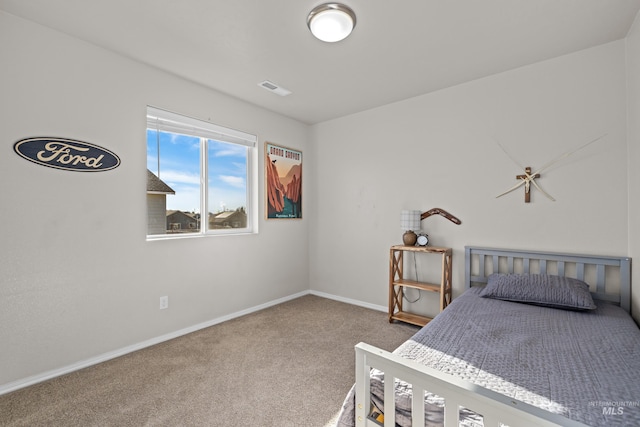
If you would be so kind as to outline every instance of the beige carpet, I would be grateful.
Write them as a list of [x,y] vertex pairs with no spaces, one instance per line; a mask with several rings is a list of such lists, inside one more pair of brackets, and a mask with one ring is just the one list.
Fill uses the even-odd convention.
[[231,426],[324,427],[332,424],[354,379],[354,345],[363,341],[391,351],[417,331],[416,327],[399,323],[389,324],[384,313],[310,295],[202,330],[98,365],[8,394],[0,396],[0,426]]

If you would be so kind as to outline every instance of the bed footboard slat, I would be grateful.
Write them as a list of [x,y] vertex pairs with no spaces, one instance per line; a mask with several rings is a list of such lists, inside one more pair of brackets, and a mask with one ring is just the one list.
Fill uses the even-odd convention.
[[584,280],[585,263],[577,263],[576,266],[576,278],[580,280]]
[[[620,265],[620,280],[621,284],[620,289],[620,306],[625,310],[630,313],[631,313],[631,271],[631,259],[626,258],[621,260]],[[630,284],[627,286],[624,284]]]
[[605,266],[603,265],[597,265],[596,270],[596,288],[598,293],[606,294],[605,283]]
[[356,397],[355,414],[356,426],[365,426],[370,409],[371,395],[371,388],[370,383],[371,381],[369,364],[366,354],[360,353],[356,349]]
[[483,418],[483,427],[501,427],[501,422],[499,421],[501,420],[496,417],[489,415],[484,415]]
[[561,261],[560,260],[557,264],[558,275],[561,276],[565,276],[565,262]]
[[424,421],[425,415],[424,399],[425,393],[425,389],[417,385],[413,385],[412,404],[412,423],[414,427],[424,427],[425,425]]
[[385,404],[384,411],[384,427],[396,427],[395,416],[396,409],[395,406],[395,398],[394,394],[395,390],[395,379],[393,375],[387,371],[385,371],[384,380],[384,400]]
[[444,427],[459,427],[459,406],[454,402],[450,401],[445,404],[444,413]]

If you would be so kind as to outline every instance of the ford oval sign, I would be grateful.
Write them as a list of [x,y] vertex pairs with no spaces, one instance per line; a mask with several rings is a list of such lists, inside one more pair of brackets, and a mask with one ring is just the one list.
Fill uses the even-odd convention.
[[95,172],[111,170],[121,165],[119,157],[111,151],[96,145],[76,140],[61,138],[45,137],[47,138],[29,138],[20,140],[14,144],[14,151],[23,158],[41,165],[58,169],[85,172]]

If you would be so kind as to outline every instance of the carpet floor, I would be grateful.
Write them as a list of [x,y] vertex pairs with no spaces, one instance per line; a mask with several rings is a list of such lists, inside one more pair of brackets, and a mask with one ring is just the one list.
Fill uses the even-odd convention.
[[399,323],[389,323],[384,313],[311,295],[303,297],[201,330],[79,371],[0,396],[0,426],[220,426],[327,427],[333,424],[345,397],[355,380],[354,345],[362,341],[391,351],[417,331],[417,327]]

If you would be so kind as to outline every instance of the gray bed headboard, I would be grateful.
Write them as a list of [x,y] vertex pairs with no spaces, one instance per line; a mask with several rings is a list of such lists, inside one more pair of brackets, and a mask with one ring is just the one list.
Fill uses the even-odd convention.
[[465,246],[465,289],[478,284],[486,283],[489,275],[495,273],[515,273],[552,274],[576,278],[584,281],[589,284],[593,298],[597,300],[612,302],[620,306],[629,313],[631,312],[631,259],[627,257],[616,257],[515,250]]

